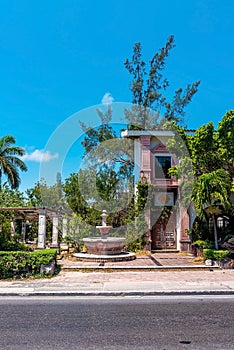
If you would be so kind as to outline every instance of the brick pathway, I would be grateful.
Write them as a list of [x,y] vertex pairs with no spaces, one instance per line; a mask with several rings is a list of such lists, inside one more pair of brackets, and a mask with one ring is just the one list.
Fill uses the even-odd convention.
[[[194,258],[188,255],[181,253],[177,253],[171,252],[173,253],[154,253],[147,255],[137,255],[137,258],[135,260],[118,262],[104,262],[106,267],[118,266],[139,267],[172,266],[196,266],[196,262]],[[66,267],[97,267],[101,263],[97,262],[78,261],[74,256],[68,259],[64,258],[58,263]],[[199,265],[205,264],[201,261],[199,261]]]

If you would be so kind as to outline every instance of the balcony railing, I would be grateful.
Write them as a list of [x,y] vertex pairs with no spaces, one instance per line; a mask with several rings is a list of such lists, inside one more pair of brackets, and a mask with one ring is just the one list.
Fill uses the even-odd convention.
[[169,179],[154,179],[152,180],[152,184],[153,184],[159,187],[178,187],[178,182],[176,178],[171,178]]

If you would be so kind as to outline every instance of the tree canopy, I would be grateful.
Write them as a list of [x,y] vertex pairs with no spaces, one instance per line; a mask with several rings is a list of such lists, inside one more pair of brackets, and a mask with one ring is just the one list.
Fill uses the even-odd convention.
[[60,173],[58,173],[57,176],[57,182],[55,185],[49,186],[47,185],[45,180],[43,179],[42,179],[36,183],[34,187],[27,189],[26,192],[28,204],[29,206],[38,207],[45,207],[59,211],[67,212],[68,208],[67,204],[66,203],[62,185],[61,180]]

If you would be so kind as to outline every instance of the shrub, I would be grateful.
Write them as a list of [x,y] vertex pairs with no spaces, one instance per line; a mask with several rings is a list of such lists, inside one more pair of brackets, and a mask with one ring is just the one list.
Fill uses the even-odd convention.
[[56,249],[52,249],[48,250],[37,250],[32,252],[18,251],[9,251],[11,252],[4,251],[0,251],[0,278],[2,279],[18,277],[26,277],[38,275],[40,272],[40,268],[42,264],[46,265],[53,261],[57,262],[56,261],[57,252]]
[[139,237],[135,240],[130,242],[127,246],[127,250],[131,251],[132,252],[137,252],[143,250],[144,250],[145,246],[146,246],[147,242],[144,236],[140,236],[142,237]]
[[33,250],[26,245],[26,244],[19,242],[18,243],[18,239],[20,238],[20,235],[14,235],[13,239],[10,239],[9,235],[5,232],[0,232],[0,251],[26,251]]
[[127,228],[125,233],[124,234],[124,235],[126,239],[125,243],[127,250],[129,250],[135,252],[141,250],[143,250],[146,245],[148,242],[146,241],[145,234],[146,233],[148,228],[147,224],[145,220],[144,214],[142,214],[138,216],[133,220],[127,224]]
[[84,221],[81,216],[74,214],[72,218],[67,226],[67,231],[66,240],[67,244],[69,244],[73,247],[74,247],[76,251],[81,251],[83,247],[83,238],[86,237],[94,236],[100,233],[93,227],[85,222]]
[[207,240],[201,240],[199,239],[192,243],[192,245],[200,247],[204,249],[206,248],[209,249],[213,248],[213,244]]
[[203,255],[206,261],[207,259],[216,260],[222,261],[226,259],[230,253],[228,250],[222,250],[208,249],[204,249],[203,251]]
[[2,244],[0,246],[0,251],[31,251],[32,249],[25,244],[20,242],[12,241],[4,241],[6,242],[2,242]]

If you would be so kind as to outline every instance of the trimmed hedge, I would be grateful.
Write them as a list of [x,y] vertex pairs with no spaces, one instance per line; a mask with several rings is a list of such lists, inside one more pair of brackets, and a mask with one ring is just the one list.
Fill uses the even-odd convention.
[[0,279],[4,279],[18,277],[25,277],[34,276],[40,274],[40,268],[42,264],[46,265],[53,261],[57,262],[56,261],[57,251],[56,249],[45,249],[41,250],[36,250],[32,252],[18,251],[14,251],[8,252],[4,251],[0,251]]
[[226,259],[230,253],[228,250],[223,250],[207,249],[203,249],[203,255],[206,261],[207,259],[216,260],[222,261]]

